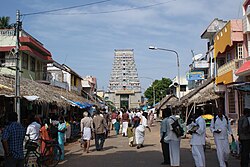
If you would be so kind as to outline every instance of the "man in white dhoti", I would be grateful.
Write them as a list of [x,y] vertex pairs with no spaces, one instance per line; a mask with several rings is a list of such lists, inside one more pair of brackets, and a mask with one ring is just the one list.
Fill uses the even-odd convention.
[[230,152],[229,145],[228,134],[230,134],[232,138],[233,142],[234,140],[234,139],[230,124],[230,123],[227,117],[223,115],[223,114],[221,107],[218,111],[218,115],[214,117],[211,121],[210,129],[213,134],[215,143],[216,145],[217,155],[219,162],[219,166],[222,167],[227,167],[228,165],[228,161]]
[[148,128],[150,132],[152,130],[148,127],[147,122],[147,120],[144,115],[143,113],[140,118],[138,117],[139,119],[135,121],[134,127],[135,129],[135,140],[137,145],[137,149],[141,149],[139,148],[143,147],[143,145],[145,137],[145,128]]
[[180,141],[181,137],[178,138],[174,131],[171,124],[177,119],[179,119],[174,115],[173,115],[169,117],[167,121],[168,121],[167,132],[167,136],[163,140],[169,143],[169,148],[170,162],[171,166],[180,166]]
[[197,110],[197,111],[195,114],[195,121],[191,123],[188,127],[188,133],[192,134],[192,138],[190,142],[190,144],[192,148],[192,155],[194,159],[196,167],[205,167],[205,155],[204,150],[206,131],[206,125],[205,120],[201,117],[202,113],[202,111],[201,110]]

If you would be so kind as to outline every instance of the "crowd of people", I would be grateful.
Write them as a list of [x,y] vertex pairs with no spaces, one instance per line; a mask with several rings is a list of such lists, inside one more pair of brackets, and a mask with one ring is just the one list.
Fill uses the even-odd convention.
[[103,147],[106,137],[107,139],[110,133],[110,130],[115,130],[115,134],[117,135],[121,134],[123,137],[127,137],[129,146],[133,147],[136,143],[137,149],[140,149],[143,145],[145,137],[145,128],[149,129],[150,132],[151,130],[148,124],[148,119],[149,115],[145,112],[144,112],[139,109],[133,110],[126,110],[122,108],[119,110],[115,110],[110,113],[105,108],[98,110],[97,108],[93,115],[90,115],[90,113],[86,112],[83,113],[83,117],[80,124],[81,126],[81,135],[82,137],[80,141],[84,151],[85,152],[89,153],[90,140],[95,139],[95,143],[96,151],[99,151],[103,150]]
[[[80,122],[81,146],[84,152],[90,153],[90,141],[94,139],[96,151],[103,151],[105,140],[110,136],[110,130],[115,130],[115,134],[128,138],[128,145],[131,147],[136,146],[137,150],[144,146],[145,134],[146,128],[151,132],[150,126],[153,126],[153,122],[152,111],[146,112],[139,109],[130,110],[122,109],[110,112],[103,108],[99,109],[97,107],[92,115],[88,111],[83,112],[83,117]],[[62,115],[55,119],[47,118],[42,120],[34,114],[30,114],[29,119],[29,123],[26,128],[17,122],[17,114],[14,112],[8,112],[6,124],[2,131],[2,144],[4,149],[5,161],[5,166],[24,166],[24,158],[23,145],[24,141],[29,139],[33,142],[40,146],[40,152],[43,152],[46,146],[44,141],[49,140],[57,141],[58,144],[62,152],[60,160],[64,160],[64,146],[67,138],[69,138],[71,129],[69,124]],[[162,120],[160,129],[161,143],[164,161],[163,160],[162,165],[180,166],[180,144],[182,137],[176,132],[176,127],[172,125],[179,121],[179,116],[169,108],[167,108],[162,111]],[[228,167],[228,163],[230,151],[230,141],[234,141],[236,140],[231,129],[230,120],[224,115],[222,110],[218,108],[218,113],[211,121],[210,130],[214,137],[217,152],[218,166],[223,167]],[[205,160],[206,160],[204,151],[206,138],[206,123],[202,116],[202,110],[197,110],[194,115],[192,122],[187,127],[187,131],[192,137],[190,141],[192,155],[196,167],[205,167]],[[249,162],[250,134],[250,109],[244,109],[244,113],[240,118],[238,122],[238,141],[240,142],[240,146],[241,167],[248,167]],[[227,137],[231,135],[231,140]]]
[[[163,160],[162,165],[180,166],[180,143],[181,137],[178,136],[173,128],[173,122],[178,119],[178,116],[169,108],[163,109],[162,115],[163,119],[161,123],[161,127],[160,131],[161,137],[161,143],[164,161]],[[210,130],[213,135],[216,147],[217,157],[219,162],[218,166],[223,167],[227,167],[229,166],[228,162],[230,153],[231,152],[230,147],[229,136],[231,136],[231,141],[235,143],[235,138],[232,131],[230,122],[228,118],[223,114],[223,110],[219,107],[217,115],[211,120]],[[191,141],[190,139],[191,150],[194,161],[196,167],[205,167],[205,157],[206,131],[206,123],[202,116],[203,114],[202,110],[197,110],[194,115],[193,121],[187,126],[187,133],[192,135]],[[240,149],[241,167],[249,167],[250,136],[250,109],[245,108],[243,114],[240,118],[238,122],[238,140],[241,146]]]
[[38,149],[39,152],[41,153],[45,152],[45,148],[46,146],[45,141],[53,141],[57,143],[61,150],[61,155],[60,160],[64,160],[64,145],[69,135],[71,130],[69,124],[65,120],[63,116],[60,116],[56,119],[46,118],[42,120],[37,116],[35,114],[31,113],[28,118],[28,126],[24,127],[22,124],[17,122],[18,117],[17,113],[12,111],[13,112],[8,112],[6,118],[4,127],[1,128],[2,133],[2,137],[1,137],[3,149],[4,151],[5,163],[4,163],[6,167],[11,166],[23,167],[25,162],[24,145],[27,145],[27,142]]

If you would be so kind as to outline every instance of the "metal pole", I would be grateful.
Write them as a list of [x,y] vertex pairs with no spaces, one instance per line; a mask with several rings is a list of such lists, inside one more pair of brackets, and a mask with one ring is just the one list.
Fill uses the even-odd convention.
[[16,34],[16,48],[15,52],[16,58],[16,68],[15,85],[15,112],[17,113],[18,117],[18,122],[22,121],[19,119],[21,118],[20,115],[20,77],[19,72],[20,72],[19,55],[19,46],[20,42],[19,39],[20,23],[20,12],[21,11],[17,10],[16,15],[16,24],[15,28]]
[[155,48],[158,50],[162,50],[172,52],[176,54],[177,60],[178,75],[177,78],[178,76],[178,99],[180,102],[180,97],[181,99],[180,94],[180,68],[179,57],[178,53],[174,50],[162,48]]

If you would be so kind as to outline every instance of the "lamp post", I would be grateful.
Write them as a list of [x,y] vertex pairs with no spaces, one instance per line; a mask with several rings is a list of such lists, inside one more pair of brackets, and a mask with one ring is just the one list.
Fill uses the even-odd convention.
[[154,79],[149,77],[139,77],[142,78],[148,79],[152,80],[152,84],[153,92],[153,104],[155,107],[155,93],[154,84],[153,86]]
[[154,47],[156,46],[149,46],[149,49],[154,50],[161,50],[175,53],[177,58],[177,62],[178,74],[177,78],[178,76],[178,99],[180,102],[180,69],[179,56],[177,52],[177,51],[169,49]]

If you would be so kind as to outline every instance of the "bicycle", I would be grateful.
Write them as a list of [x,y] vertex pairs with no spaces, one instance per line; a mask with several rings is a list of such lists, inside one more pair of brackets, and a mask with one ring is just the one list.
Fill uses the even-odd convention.
[[31,154],[35,155],[36,159],[37,159],[36,162],[38,166],[39,167],[44,167],[42,166],[49,167],[54,167],[59,163],[62,153],[61,149],[58,145],[56,141],[52,140],[45,140],[41,138],[40,137],[40,141],[45,143],[45,148],[41,151],[43,152],[38,151],[40,148],[38,144],[32,140],[31,140],[29,136],[28,135],[28,139],[25,145],[25,147],[27,150],[26,154],[25,155],[25,167],[28,167],[29,158]]

